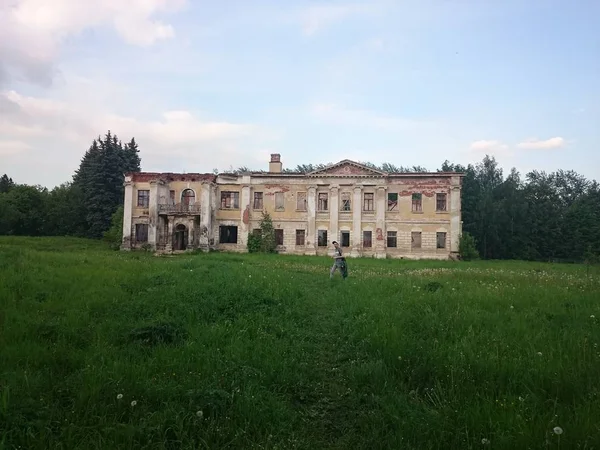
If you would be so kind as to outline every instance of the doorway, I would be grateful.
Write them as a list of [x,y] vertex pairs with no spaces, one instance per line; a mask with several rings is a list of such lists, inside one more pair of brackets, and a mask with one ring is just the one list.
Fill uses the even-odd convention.
[[187,246],[188,235],[188,231],[186,226],[182,224],[176,225],[175,231],[173,237],[173,250],[185,250]]

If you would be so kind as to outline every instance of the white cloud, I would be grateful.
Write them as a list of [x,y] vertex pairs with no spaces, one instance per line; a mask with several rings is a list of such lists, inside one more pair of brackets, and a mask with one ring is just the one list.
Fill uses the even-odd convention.
[[59,52],[61,43],[67,38],[78,34],[87,29],[107,25],[112,26],[119,36],[127,43],[142,46],[148,46],[159,40],[171,38],[175,35],[172,26],[155,19],[156,14],[178,10],[185,5],[186,0],[132,0],[128,2],[117,0],[2,0],[0,4],[0,82],[15,75],[35,82],[49,84],[53,74],[53,64]]
[[428,122],[398,117],[382,115],[373,111],[341,107],[335,104],[327,103],[329,104],[321,103],[313,106],[311,113],[316,117],[329,123],[348,126],[364,127],[390,131],[402,131],[407,129],[411,129],[428,124]]
[[475,152],[486,153],[484,152],[494,153],[498,153],[507,152],[509,148],[508,145],[496,140],[479,140],[474,142],[470,145],[470,149]]
[[530,149],[534,150],[553,149],[560,148],[565,146],[566,142],[562,137],[555,137],[545,140],[540,140],[536,138],[532,138],[517,144],[517,147],[521,149]]
[[[230,166],[247,165],[254,167],[267,167],[257,151],[277,138],[275,134],[257,125],[219,120],[201,119],[194,112],[186,110],[167,110],[149,119],[141,119],[135,116],[115,113],[110,104],[92,100],[94,96],[86,93],[87,83],[70,83],[69,94],[58,100],[23,95],[13,90],[0,93],[0,105],[12,105],[0,111],[0,134],[4,139],[0,144],[0,155],[8,156],[7,162],[12,162],[15,167],[25,164],[23,151],[27,149],[27,160],[35,164],[43,165],[41,161],[62,162],[60,169],[50,175],[40,176],[40,171],[26,175],[34,178],[23,182],[37,183],[41,177],[44,183],[55,185],[69,179],[92,140],[109,130],[125,142],[134,137],[140,146],[143,171],[210,171],[216,167],[222,169]],[[136,99],[129,98],[134,104]]]
[[379,5],[374,2],[368,3],[353,3],[331,4],[325,4],[312,6],[303,11],[300,15],[303,33],[308,36],[312,36],[326,27],[354,16],[363,16],[373,12]]

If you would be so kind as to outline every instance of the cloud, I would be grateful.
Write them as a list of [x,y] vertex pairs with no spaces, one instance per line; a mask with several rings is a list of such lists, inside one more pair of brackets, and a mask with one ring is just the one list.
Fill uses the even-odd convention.
[[323,121],[339,125],[371,128],[390,131],[400,131],[414,128],[428,124],[428,122],[392,116],[381,115],[376,112],[367,110],[346,108],[330,103],[321,103],[313,106],[311,112],[313,116]]
[[555,137],[545,140],[540,140],[536,138],[532,138],[517,144],[517,148],[524,149],[538,150],[551,149],[562,148],[567,142],[561,137]]
[[175,32],[172,26],[155,19],[157,14],[179,10],[185,5],[186,0],[134,0],[127,2],[119,0],[3,0],[0,3],[0,85],[13,77],[21,78],[43,85],[49,85],[55,72],[54,63],[58,55],[61,43],[68,38],[79,34],[86,29],[109,25],[127,43],[140,46],[148,46],[159,40],[172,38]]
[[[156,106],[157,114],[147,118],[141,118],[132,114],[115,113],[110,104],[91,100],[94,96],[87,93],[87,83],[70,83],[69,94],[63,94],[61,99],[51,99],[24,95],[13,90],[0,93],[0,105],[12,105],[0,111],[0,135],[4,140],[0,142],[0,155],[7,155],[13,159],[14,165],[25,164],[22,153],[27,149],[27,161],[44,166],[42,161],[62,163],[58,173],[40,177],[46,181],[50,177],[55,184],[69,179],[92,140],[109,130],[125,142],[134,136],[140,147],[143,171],[210,171],[216,167],[223,169],[233,165],[266,166],[258,151],[273,143],[278,137],[274,132],[259,125],[201,118],[196,111],[184,110],[162,110]],[[29,169],[38,173],[28,182],[39,182],[40,170]],[[130,96],[129,101],[136,103]]]
[[502,143],[502,142],[495,140],[479,140],[473,142],[470,146],[470,150],[483,153],[487,152],[494,153],[498,153],[507,152],[509,148],[508,145]]
[[327,4],[311,6],[300,13],[300,17],[303,33],[307,36],[312,36],[326,27],[342,21],[351,17],[362,16],[372,13],[379,5],[374,2],[370,4],[358,3]]

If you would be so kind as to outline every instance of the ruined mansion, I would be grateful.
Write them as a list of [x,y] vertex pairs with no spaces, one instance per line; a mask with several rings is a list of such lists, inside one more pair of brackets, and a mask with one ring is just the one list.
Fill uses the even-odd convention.
[[387,173],[348,160],[308,173],[283,173],[280,154],[272,154],[268,171],[238,174],[158,173],[142,172],[126,174],[122,249],[131,249],[145,247],[166,252],[196,249],[246,252],[248,235],[258,231],[263,211],[268,212],[273,220],[278,251],[287,254],[330,255],[333,239],[339,242],[346,256],[355,257],[447,259],[458,253],[459,239],[461,232],[461,173],[449,172],[419,173]]

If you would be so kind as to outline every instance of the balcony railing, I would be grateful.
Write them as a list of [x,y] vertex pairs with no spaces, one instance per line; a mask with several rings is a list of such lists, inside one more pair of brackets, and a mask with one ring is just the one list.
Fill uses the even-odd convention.
[[158,210],[159,214],[178,214],[199,215],[201,212],[201,206],[199,203],[189,204],[179,203],[174,204],[158,204]]

